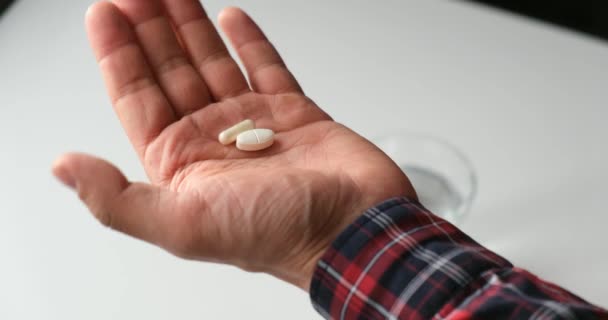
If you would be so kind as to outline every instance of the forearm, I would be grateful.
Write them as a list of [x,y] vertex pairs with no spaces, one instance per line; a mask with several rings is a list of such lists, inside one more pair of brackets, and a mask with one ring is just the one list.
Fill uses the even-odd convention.
[[525,271],[514,267],[505,259],[482,247],[452,225],[428,212],[417,203],[404,199],[393,199],[369,210],[346,230],[339,237],[319,262],[311,286],[311,296],[316,307],[326,318],[347,319],[402,319],[406,318],[429,319],[434,317],[477,318],[528,318],[535,316],[550,318],[608,319],[608,312],[590,304],[568,292],[544,281]]

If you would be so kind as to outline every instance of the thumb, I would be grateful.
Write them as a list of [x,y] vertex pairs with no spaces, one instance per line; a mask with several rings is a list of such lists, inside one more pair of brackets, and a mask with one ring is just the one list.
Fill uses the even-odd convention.
[[176,207],[177,195],[169,190],[148,184],[140,183],[131,183],[126,178],[115,166],[106,161],[83,154],[66,154],[57,159],[53,166],[53,174],[62,182],[77,192],[80,198],[99,221],[103,224],[111,228],[165,248],[179,255],[187,255],[181,249],[185,246],[183,242],[191,235],[192,230],[188,228],[189,224],[180,217],[184,217]]

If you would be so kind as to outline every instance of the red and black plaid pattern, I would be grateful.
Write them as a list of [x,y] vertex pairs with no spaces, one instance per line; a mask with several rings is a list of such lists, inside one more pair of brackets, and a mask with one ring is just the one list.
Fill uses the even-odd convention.
[[403,198],[389,200],[367,211],[341,234],[319,262],[311,286],[311,298],[316,309],[327,319],[608,319],[608,312],[592,305],[576,296],[525,271],[514,267],[506,260],[481,246],[451,224],[429,212],[418,203]]

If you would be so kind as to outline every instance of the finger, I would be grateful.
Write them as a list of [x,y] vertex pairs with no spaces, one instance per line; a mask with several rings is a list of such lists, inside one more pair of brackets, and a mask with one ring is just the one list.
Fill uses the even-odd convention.
[[165,15],[162,5],[158,0],[153,1],[145,0],[114,0],[113,2],[129,20],[134,29],[137,38],[160,85],[179,116],[188,114],[211,103],[211,98],[207,88],[201,77],[190,62],[186,54],[179,43],[175,33],[168,19]]
[[101,2],[90,6],[86,16],[86,24],[88,36],[102,72],[112,103],[121,122],[126,132],[139,155],[143,159],[146,147],[170,124],[176,120],[173,110],[156,81],[137,42],[134,34],[127,21],[122,14],[113,4],[106,2]]
[[179,204],[179,195],[165,189],[147,184],[137,183],[130,183],[118,169],[111,164],[103,160],[82,154],[68,154],[58,158],[53,167],[53,173],[60,180],[77,191],[79,196],[97,219],[104,225],[116,230],[162,247],[180,256],[187,256],[192,255],[193,242],[200,233],[197,229],[198,225]]
[[303,93],[301,88],[292,74],[288,69],[277,51],[254,21],[244,12],[237,8],[227,8],[220,13],[219,20],[219,24],[235,48],[247,71],[250,82],[253,90],[260,93],[275,94],[292,92],[299,93]]
[[237,64],[231,56],[213,24],[209,19],[202,6],[198,0],[163,0],[164,5],[174,24],[184,45],[194,64],[198,69],[214,98],[218,101],[248,92],[249,88],[245,78]]

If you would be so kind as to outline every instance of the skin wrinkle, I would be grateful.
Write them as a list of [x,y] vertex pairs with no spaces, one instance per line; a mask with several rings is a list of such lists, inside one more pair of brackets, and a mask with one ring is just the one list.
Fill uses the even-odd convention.
[[223,51],[227,53],[227,48],[225,44],[221,41],[221,37],[215,33],[215,27],[209,19],[205,18],[206,19],[195,19],[194,21],[181,25],[178,29],[181,34],[186,34],[192,26],[194,28],[196,23],[200,23],[199,27],[206,29],[208,32],[205,36],[212,39],[206,39],[206,42],[210,45],[214,45],[211,51],[207,52],[206,55],[207,57],[202,60],[195,61],[194,65],[199,66],[199,67],[204,63],[206,58],[215,54],[221,53]]
[[[287,247],[287,251],[282,259],[280,257],[279,260],[280,264],[285,264],[290,260],[294,260],[294,254],[301,255],[301,252],[307,252],[303,249],[307,246],[306,239],[306,222],[300,221],[300,225],[296,228],[292,227],[291,229],[286,230],[289,235],[299,231],[305,233],[299,238],[293,238],[286,234],[286,239],[292,239],[293,244]],[[312,211],[311,209],[314,199],[311,195],[311,187],[304,182],[304,187],[294,188],[291,190],[300,190],[301,192],[297,194],[292,192],[290,202],[294,207],[298,200],[297,198],[303,199],[305,202],[304,208],[292,208],[290,211],[299,214],[297,219],[302,220],[302,217],[310,216]],[[284,222],[283,225],[289,225],[289,220],[293,219],[293,217],[288,215],[283,215]],[[304,220],[308,220],[305,217]],[[287,258],[291,256],[291,259]]]
[[202,137],[206,136],[206,135],[200,126],[199,123],[194,120],[192,116],[187,116],[183,118],[185,118],[189,121],[191,125],[195,130],[198,134],[198,135]]
[[[166,180],[170,179],[175,172],[178,162],[174,159],[179,159],[183,152],[185,145],[188,141],[185,137],[181,136],[184,134],[178,134],[170,136],[164,140],[161,149],[162,149],[160,162],[159,165],[159,176],[161,180]],[[181,129],[180,133],[184,131]]]
[[[264,34],[246,14],[241,17],[243,17],[255,35],[250,35],[250,38],[243,41],[238,41],[233,39],[232,43],[242,59],[246,67],[249,76],[250,84],[254,91],[259,91],[261,86],[270,87],[273,94],[279,94],[282,92],[296,91],[300,92],[301,88],[297,83],[278,52],[270,41]],[[276,75],[286,76],[290,79],[283,81],[282,77],[278,77],[274,80],[266,81],[259,77],[259,74],[268,69],[275,67],[280,70]],[[264,54],[265,56],[254,58],[255,52]],[[227,29],[229,35],[233,33],[233,30]],[[254,64],[259,61],[266,61],[258,64]],[[242,42],[239,44],[235,44],[235,42]]]
[[[314,185],[317,179],[312,179],[303,182],[307,188],[303,188],[304,190],[303,194],[294,195],[294,197],[302,197],[305,199],[305,203],[304,207],[297,211],[303,211],[299,218],[304,220],[302,224],[304,226],[308,226],[316,219],[311,218],[314,214],[314,210],[316,202],[315,199],[318,199],[317,195],[313,195],[313,190],[317,190],[319,188],[315,188]],[[304,230],[305,236],[308,231],[305,227],[297,229]],[[314,175],[318,176],[319,174],[310,172]],[[320,180],[325,180],[323,176]],[[295,200],[294,203],[298,203]],[[323,187],[319,189],[324,189]]]
[[[262,63],[257,65],[250,70],[248,72],[250,79],[254,79],[258,78],[261,73],[268,70],[272,68],[278,69],[278,71],[285,71],[289,77],[293,79],[293,76],[283,61],[279,60],[280,61],[274,61]],[[287,92],[299,91],[300,89],[299,87],[287,82],[282,84],[282,87],[278,87],[281,89],[274,89],[273,91],[279,94]],[[251,81],[250,81],[255,91],[259,90],[258,85]]]
[[[205,57],[196,57],[189,51],[194,50],[191,43],[184,41],[185,47],[189,55],[193,65],[198,72],[202,76],[206,67],[212,62],[224,58],[231,58],[227,49],[225,45],[219,41],[222,39],[217,37],[220,37],[216,35],[207,35],[213,39],[206,39],[206,43],[217,45],[217,47],[212,48],[210,52],[205,52]],[[206,28],[204,29],[214,30],[214,25],[210,22],[208,23],[202,23],[201,27]],[[187,33],[187,27],[191,26],[189,24],[185,26],[183,26],[179,29],[181,35]]]
[[182,22],[181,23],[176,25],[176,29],[177,28],[179,32],[184,32],[184,29],[186,29],[193,24],[198,23],[206,24],[208,23],[212,24],[213,23],[209,20],[208,16],[205,15],[204,17],[198,17]]
[[[257,78],[257,77],[260,73],[264,71],[272,68],[283,69],[287,66],[282,62],[272,61],[274,62],[268,62],[256,65],[250,72],[251,78]],[[278,92],[281,93],[280,89]]]
[[[271,90],[279,94],[283,93],[287,93],[297,91],[301,91],[302,89],[297,85],[293,85],[288,83],[284,83],[281,87],[278,87]],[[289,70],[285,69],[287,73],[290,78],[293,78],[293,76]],[[268,65],[263,69],[267,69],[274,66]],[[254,87],[254,90],[258,90],[257,85],[255,89]],[[260,72],[264,70],[259,70],[256,72]],[[275,67],[279,67],[277,66],[275,65]]]
[[[156,132],[150,136],[143,136],[140,146],[139,144],[135,145],[136,148],[143,148],[144,150],[142,154],[145,160],[145,150],[153,141],[155,139],[162,133],[162,131],[154,130]],[[148,114],[145,112],[141,112],[140,114],[143,119],[143,123],[149,124],[150,122]],[[140,98],[136,99],[137,95],[132,96],[138,103],[141,109],[145,110],[144,104]],[[123,108],[122,103],[113,104],[119,113],[121,112],[118,110]],[[148,127],[150,126],[146,125]]]
[[[267,96],[262,96],[258,97],[255,93],[249,92],[239,97],[231,97],[227,98],[220,103],[218,103],[218,108],[222,109],[222,115],[227,126],[231,126],[232,124],[237,123],[245,119],[251,119],[259,123],[259,121],[266,121],[272,126],[276,126],[277,123],[273,117],[271,121],[268,121],[266,115],[269,110],[267,103]],[[278,132],[277,128],[270,128],[273,129]],[[264,119],[260,119],[262,115]],[[221,105],[225,103],[228,105]]]
[[[210,252],[207,255],[203,254],[205,250],[200,250],[192,253],[192,258],[202,260],[207,259],[212,256],[211,249],[213,245],[213,241],[210,239],[220,239],[216,228],[212,228],[209,226],[219,225],[215,216],[213,213],[211,203],[206,197],[207,193],[202,193],[202,191],[191,187],[190,193],[194,192],[194,195],[197,200],[196,202],[197,206],[191,210],[192,218],[199,224],[197,229],[200,239],[208,239],[205,241],[201,241],[204,248]],[[199,217],[196,216],[198,212],[205,212],[206,214],[199,214]],[[219,262],[217,257],[213,261]],[[199,207],[203,207],[203,209],[196,209]],[[205,211],[204,208],[208,209]]]
[[267,39],[263,38],[257,38],[259,39],[255,39],[247,41],[246,41],[239,45],[234,48],[237,51],[241,51],[249,46],[260,44],[267,45],[265,44],[271,45],[271,44]]
[[[332,133],[330,132],[336,129],[329,129],[322,133],[324,134],[314,141],[310,141],[304,142],[303,141],[306,137],[306,135],[301,135],[299,139],[290,146],[289,149],[298,148],[305,148],[309,150],[319,141],[323,141]],[[307,154],[312,153],[309,151],[305,151],[302,153]],[[326,163],[330,163],[327,160]],[[304,162],[308,162],[310,161],[306,161]]]
[[[251,90],[247,84],[246,80],[245,79],[245,84],[242,88],[238,89],[239,88],[235,89],[222,93],[222,96],[221,101],[222,101],[228,98],[241,96],[247,94],[251,92],[250,90]],[[232,67],[237,69],[239,73],[240,71],[239,66],[235,64],[231,64]]]
[[[174,128],[170,129],[180,132],[188,132],[188,135],[196,137],[195,139],[187,139],[179,134],[173,135],[164,134],[172,139],[167,139],[164,141],[158,141],[163,147],[155,145],[155,148],[163,148],[162,156],[163,155],[159,164],[159,171],[162,177],[161,181],[165,181],[171,179],[177,172],[181,170],[191,162],[190,158],[196,158],[200,152],[193,153],[191,152],[178,151],[181,150],[201,150],[197,147],[193,148],[187,148],[192,144],[208,146],[208,143],[201,143],[200,140],[212,139],[203,137],[207,136],[197,122],[190,115],[180,119],[180,121],[174,124]],[[193,135],[190,130],[183,129],[184,123],[187,123],[186,127],[193,128],[199,135]],[[174,162],[170,167],[167,163],[171,163]],[[181,160],[175,161],[175,159],[183,159]],[[176,147],[181,145],[181,148]]]
[[[310,229],[304,228],[305,232],[302,239],[308,242],[307,248],[299,248],[290,252],[295,254],[285,258],[286,262],[290,260],[293,266],[285,268],[288,270],[309,270],[310,276],[315,265],[314,261],[316,256],[320,256],[324,252],[327,245],[327,241],[323,241],[314,235],[323,234],[331,234],[331,229],[337,222],[331,221],[332,215],[326,215],[322,221],[318,221],[317,215],[314,215],[318,207],[311,205],[306,214],[300,215],[305,217],[304,225],[312,226]],[[301,275],[298,276],[298,272],[292,273],[287,273],[283,270],[274,270],[279,277],[294,279],[292,280],[302,282],[302,286],[308,286],[308,278],[301,279]],[[337,206],[335,201],[326,202],[327,200],[320,201],[325,205],[320,205],[319,208],[327,209],[327,207],[331,207],[330,212],[333,212]],[[306,257],[298,256],[299,252],[311,252],[311,255]],[[309,195],[310,199],[319,199],[319,197]],[[341,190],[341,184],[337,182],[336,187]],[[336,199],[343,199],[339,195]],[[330,178],[328,181],[336,181]],[[316,188],[322,190],[328,188]],[[316,189],[312,187],[310,190]],[[309,203],[314,203],[309,200]]]
[[[291,85],[287,85],[287,84],[274,90],[275,91],[279,93],[286,93],[296,91],[300,91],[303,89],[296,85],[295,87]],[[288,71],[290,77],[294,77],[293,76],[289,70]]]
[[[209,148],[208,143],[194,143],[197,141],[190,141],[182,143],[182,150],[194,149],[198,151],[192,152],[181,151],[176,159],[171,167],[165,167],[164,169],[168,178],[171,179],[175,176],[177,172],[190,165],[199,162],[203,162],[206,160],[195,160],[199,158],[199,152],[204,154],[205,149]],[[192,145],[201,145],[199,147],[188,148]]]
[[[149,109],[142,106],[145,106],[138,94],[142,93],[146,90],[155,87],[161,92],[164,92],[157,83],[152,75],[147,75],[143,76],[137,77],[128,81],[117,90],[118,93],[112,103],[118,109],[124,100],[130,97],[136,98],[137,102],[141,105],[143,110]],[[163,128],[161,130],[153,134],[149,137],[144,137],[143,141],[141,142],[143,146],[142,158],[147,159],[146,153],[150,144],[162,134]],[[143,122],[150,124],[149,116],[146,111],[139,113],[144,118]],[[100,68],[103,68],[103,61],[99,61]],[[112,54],[118,52],[115,50],[106,56],[106,58]],[[174,114],[173,108],[171,108],[171,113]],[[131,45],[135,45],[132,42]]]
[[100,66],[102,64],[112,56],[117,54],[119,52],[129,48],[130,47],[134,47],[139,50],[138,44],[134,42],[134,39],[128,38],[122,42],[118,42],[121,43],[117,45],[115,44],[112,46],[114,47],[102,56],[98,57],[97,61]]
[[[165,23],[170,26],[171,24],[164,16],[160,15],[139,23],[135,25],[134,30],[139,41],[142,36],[140,34],[144,32],[140,29],[144,29],[148,25],[157,22]],[[179,50],[178,52],[171,55],[171,56],[167,57],[158,63],[154,64],[149,63],[154,70],[163,70],[164,65],[167,65],[170,61],[175,59],[177,56],[182,57],[184,56],[180,54]],[[185,61],[189,66],[189,61]],[[161,74],[164,72],[159,72],[157,73]]]
[[[232,109],[222,108],[224,109],[228,109],[224,111],[233,110],[240,110],[239,114],[233,113],[232,116],[233,114],[235,120],[239,118],[244,118],[243,110],[245,109],[245,105],[241,104],[239,100],[244,100],[246,96],[242,96],[241,99],[240,99],[236,97],[229,97],[223,100],[221,103],[225,103],[226,104],[231,105],[234,107]],[[224,112],[220,115],[225,119],[225,123],[231,123],[233,119],[230,119],[227,112]],[[222,107],[223,106],[219,103],[218,103],[213,106],[217,108]],[[257,119],[253,119],[251,120],[255,120]],[[237,122],[239,121],[235,121],[235,123]]]
[[180,53],[176,53],[167,58],[163,61],[153,67],[158,78],[166,76],[174,71],[178,70],[182,68],[187,68],[191,67],[190,61],[186,57]]
[[[151,206],[160,209],[162,209],[161,203],[162,203],[161,199],[162,195],[160,191],[160,189],[157,189],[156,193],[155,191],[154,204]],[[172,210],[168,211],[170,212],[162,212],[162,214],[172,214]],[[161,246],[164,244],[159,242],[155,244]],[[159,232],[159,230],[156,230],[156,232]]]
[[[102,225],[109,228],[113,228],[114,226],[112,223],[113,219],[112,218],[113,214],[111,209],[116,202],[110,202],[107,209],[105,205],[99,205],[96,207],[91,208],[91,210]],[[81,199],[86,202],[95,202],[90,198],[90,194],[86,194],[81,193],[80,196]]]
[[[356,163],[351,166],[347,165],[337,166],[333,169],[340,172],[341,176],[346,177],[350,177],[349,172],[345,172],[345,168],[350,167],[355,167]],[[358,194],[365,194],[362,187],[359,182],[351,178],[349,178],[354,186],[356,187]],[[334,130],[334,132],[328,132],[322,141],[326,141],[335,139],[339,133],[333,133],[339,130]],[[368,150],[351,151],[351,155],[354,158],[359,158],[354,155],[362,154],[361,156],[370,152],[374,152],[375,150],[372,149]],[[324,152],[327,160],[329,158],[328,154],[334,149],[327,145],[324,145]],[[358,204],[354,206],[359,209],[353,209],[355,213],[367,209],[367,207]],[[359,197],[358,201],[355,201],[359,203],[364,203],[363,197]],[[405,190],[403,193],[400,192],[391,196],[406,194]],[[342,158],[342,155],[337,155],[332,158]],[[368,180],[364,178],[359,180],[363,182]],[[346,127],[342,127],[343,130]],[[344,132],[345,135],[348,132]],[[404,189],[407,186],[403,186]]]
[[[229,120],[226,115],[227,112],[216,112],[220,109],[225,109],[221,104],[217,103],[213,103],[191,114],[190,117],[192,117],[193,122],[196,122],[196,127],[200,130],[201,136],[207,137],[210,140],[215,140],[219,131],[215,135],[214,132],[208,132],[210,131],[208,127],[204,127],[200,124],[205,123],[229,123]],[[214,114],[214,117],[209,116]]]
[[[142,98],[138,96],[133,96],[138,98],[137,99],[137,100],[144,111],[145,112],[141,112],[141,114],[143,118],[143,122],[146,123],[146,127],[150,128],[150,124],[153,122],[150,119],[154,117],[154,115],[150,116],[149,111],[150,108],[145,108],[145,104],[142,100]],[[164,129],[165,128],[159,128],[159,130],[155,130],[152,132],[154,133],[149,136],[145,136],[143,140],[145,140],[142,142],[148,145],[161,135]],[[173,109],[171,109],[171,113],[173,114]],[[158,89],[162,91],[162,90],[159,86]]]
[[115,98],[112,102],[113,105],[117,105],[123,100],[131,96],[133,96],[147,89],[154,87],[158,87],[162,92],[162,90],[158,85],[151,75],[142,75],[129,80],[118,88],[115,89],[116,93]]
[[180,203],[180,198],[190,199],[193,197],[197,200],[185,202],[190,205],[184,208],[184,204],[180,204],[174,211],[176,212],[180,211],[184,213],[181,218],[181,227],[175,228],[177,232],[183,229],[190,231],[190,237],[183,238],[191,243],[185,244],[181,244],[183,251],[179,255],[180,257],[191,260],[196,259],[201,259],[206,249],[209,245],[207,238],[208,236],[204,225],[208,225],[212,223],[210,214],[208,214],[209,210],[209,206],[204,197],[203,198],[198,190],[192,189],[187,192],[182,192],[170,191],[177,195],[178,201],[175,203]]
[[212,153],[205,150],[212,149],[218,146],[210,145],[210,142],[205,142],[206,139],[201,138],[197,140],[193,140],[187,143],[187,145],[183,147],[187,150],[197,150],[193,152],[184,152],[181,158],[181,161],[175,163],[175,168],[172,173],[174,176],[176,172],[182,169],[190,164],[203,163],[207,161],[213,159],[202,159],[204,156],[204,154],[210,154]]
[[181,230],[185,230],[186,239],[180,241],[186,241],[186,242],[181,249],[183,257],[191,260],[196,258],[201,255],[196,253],[206,250],[210,245],[210,238],[206,228],[204,226],[210,224],[209,206],[207,202],[198,195],[197,196],[196,208],[190,208],[182,210],[172,210],[173,213],[183,212],[185,215],[177,219],[181,219],[181,227],[174,230],[181,233]]
[[136,188],[138,184],[133,183],[129,183],[125,181],[125,185],[122,190],[109,201],[107,202],[109,203],[108,208],[102,208],[98,209],[99,211],[99,218],[101,223],[105,226],[112,229],[117,229],[113,222],[114,220],[114,215],[117,211],[115,207],[119,204],[123,203],[125,196],[132,192]]
[[[192,100],[204,100],[208,101],[210,100],[208,89],[198,74],[193,69],[189,71],[184,68],[181,68],[185,70],[176,69],[169,73],[162,76],[170,82],[175,75],[171,73],[182,73],[184,72],[192,74],[200,80],[200,82],[188,82],[184,84],[177,90],[174,88],[170,88],[173,92],[170,98],[177,101],[175,105],[179,105],[179,109],[175,106],[176,116],[177,119],[177,113],[181,117],[189,116],[200,109],[200,103],[196,102],[192,102]],[[205,97],[194,97],[198,93],[205,94]],[[173,87],[176,83],[171,83],[167,85]],[[180,100],[186,100],[181,102]]]
[[[224,190],[228,190],[228,195],[234,201],[226,202],[230,204],[236,204],[238,208],[236,211],[229,207],[219,213],[221,215],[227,215],[231,216],[231,221],[240,221],[236,224],[227,226],[222,224],[218,229],[217,241],[221,241],[224,246],[228,246],[227,250],[220,250],[222,253],[227,252],[234,252],[238,245],[243,242],[239,238],[234,239],[230,235],[238,229],[242,229],[242,232],[236,232],[236,234],[245,234],[248,232],[245,226],[254,226],[256,222],[249,219],[251,215],[245,208],[240,201],[238,194],[235,192],[230,180],[227,180],[217,177],[214,184],[215,185],[225,186]],[[246,262],[247,259],[238,258],[239,256],[243,256],[243,253],[223,257],[229,261],[233,261],[235,265],[246,270],[249,267]],[[248,247],[245,247],[245,255],[249,252],[251,252]],[[253,203],[252,207],[257,207],[257,205]]]
[[[228,187],[230,194],[235,201],[231,203],[236,203],[237,211],[232,214],[237,216],[232,220],[237,221],[241,221],[242,225],[248,225],[252,226],[259,225],[259,221],[252,221],[251,219],[253,215],[250,212],[250,210],[246,210],[239,195],[234,191],[235,189],[233,186],[232,181],[229,180],[224,182]],[[245,270],[253,272],[260,272],[261,267],[251,264],[250,261],[254,261],[258,259],[250,259],[243,258],[237,259],[239,262],[239,267]],[[258,208],[257,202],[260,200],[253,202],[255,203],[247,208]],[[244,255],[247,256],[247,252],[251,252],[247,249]]]
[[[145,137],[142,143],[144,144],[142,156],[142,162],[147,163],[150,161],[148,155],[148,151],[151,147],[155,145],[158,140],[168,128],[174,126],[175,122],[167,127],[162,128],[153,134],[149,137]],[[145,122],[149,123],[149,117],[146,112],[142,112],[141,114]],[[174,109],[171,109],[171,112],[174,113]],[[150,167],[145,165],[146,169]],[[144,104],[140,102],[142,105]]]
[[148,18],[138,23],[134,24],[133,25],[133,30],[134,28],[136,35],[140,30],[138,29],[141,29],[145,27],[145,26],[154,22],[164,21],[168,22],[167,18],[162,14],[156,16]]
[[[310,200],[310,188],[306,181],[303,182],[292,174],[281,175],[280,183],[281,189],[286,191],[283,193],[274,193],[270,199],[265,199],[266,205],[264,209],[265,212],[272,212],[276,210],[275,204],[280,203],[285,203],[285,213],[309,212]],[[278,220],[270,218],[273,216],[267,214],[263,215],[262,226],[280,226],[277,232],[284,234],[283,238],[291,240],[285,243],[287,252],[283,252],[279,255],[279,262],[284,256],[289,255],[289,248],[295,248],[299,251],[301,239],[295,237],[289,237],[289,234],[296,233],[303,229],[293,227],[293,220],[300,221],[301,215],[294,217],[288,214],[279,215]],[[267,228],[258,228],[256,237],[266,242],[275,235],[269,234],[266,230]],[[298,210],[292,206],[304,199],[305,207]],[[271,258],[277,255],[272,252],[267,252],[272,256],[261,259],[268,261],[273,259]],[[285,226],[291,226],[291,228],[285,228]],[[268,228],[276,230],[278,228]]]
[[[241,159],[239,160],[233,161],[227,164],[226,163],[222,164],[218,163],[219,160],[214,160],[200,161],[192,164],[184,170],[182,171],[184,176],[183,180],[189,175],[199,172],[203,173],[208,178],[224,174],[229,171],[232,172],[243,169],[247,169],[252,163],[252,159]],[[270,158],[268,159],[261,159],[254,163],[256,167],[262,169],[270,169],[274,168],[273,163],[275,162],[280,163],[280,161],[273,161],[276,159]],[[180,188],[175,190],[182,190]]]
[[[302,143],[305,138],[305,136],[304,135],[300,135],[291,145],[292,146],[286,147],[289,149],[296,150],[296,148],[306,148],[306,146],[307,144]],[[289,161],[292,163],[297,162],[295,161]]]
[[198,69],[201,74],[203,74],[205,70],[211,63],[218,62],[224,59],[226,59],[231,60],[232,58],[226,50],[226,49],[222,47],[223,48],[218,48],[213,51],[210,53],[204,58],[201,61],[197,62],[197,71]]
[[[154,75],[147,72],[145,74],[139,75],[129,79],[117,87],[111,90],[115,92],[112,96],[112,104],[116,105],[126,98],[141,92],[151,87],[157,87],[162,93],[163,91],[158,84]],[[113,55],[122,56],[119,54],[126,50],[133,49],[137,52],[139,51],[139,45],[131,41],[129,41],[124,45],[112,50],[103,58],[99,60],[98,64],[101,69],[105,69],[104,65],[109,64],[108,68],[111,69],[112,64],[110,62]],[[147,61],[145,65],[149,65]]]
[[274,111],[278,103],[278,100],[279,96],[277,95],[272,95],[270,99],[269,106],[270,116],[272,120],[272,122],[277,122],[276,116]]

